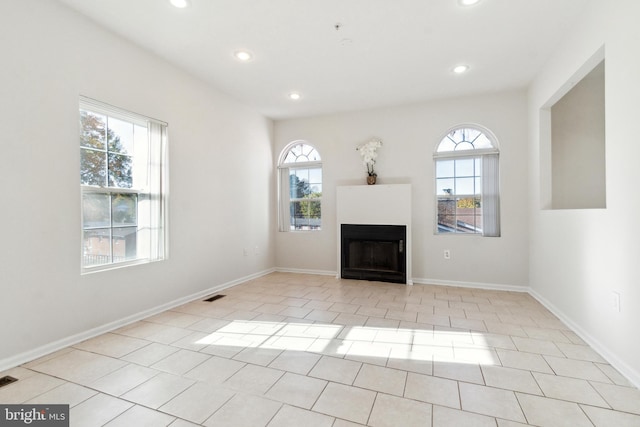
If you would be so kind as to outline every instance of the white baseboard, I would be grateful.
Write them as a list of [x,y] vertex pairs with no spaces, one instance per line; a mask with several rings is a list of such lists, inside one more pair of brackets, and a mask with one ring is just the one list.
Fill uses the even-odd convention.
[[413,278],[413,284],[442,286],[452,286],[457,287],[490,290],[495,290],[515,292],[529,292],[529,287],[525,286],[512,285],[496,284],[477,282],[466,282],[437,279]]
[[11,357],[0,360],[0,372],[7,370],[86,340],[117,329],[127,325],[173,308],[196,300],[247,281],[255,279],[271,273],[276,269],[269,269],[240,278],[239,278],[175,300],[100,326],[47,344]]
[[[437,279],[413,278],[409,278],[407,281],[407,285],[421,284],[425,285],[450,286],[479,289],[508,291],[519,292],[528,292],[530,288],[524,286],[496,284],[492,284],[477,282],[468,282],[452,281]],[[301,274],[324,275],[330,275],[340,279],[338,272],[334,271],[289,268],[277,267],[275,271],[280,272]]]
[[[276,271],[290,273],[304,274],[327,275],[335,276],[334,277],[339,280],[341,279],[340,275],[337,271],[319,270],[298,269],[290,268],[276,268]],[[408,279],[406,285],[412,285],[415,283],[410,279]]]
[[301,269],[291,268],[286,268],[278,267],[274,270],[278,272],[291,273],[301,274],[324,275],[330,275],[335,277],[337,273],[336,271],[320,270]]
[[529,294],[549,310],[590,346],[637,388],[640,388],[640,374],[623,361],[618,358],[618,356],[608,350],[602,343],[585,331],[577,324],[568,317],[554,305],[535,291],[529,288]]

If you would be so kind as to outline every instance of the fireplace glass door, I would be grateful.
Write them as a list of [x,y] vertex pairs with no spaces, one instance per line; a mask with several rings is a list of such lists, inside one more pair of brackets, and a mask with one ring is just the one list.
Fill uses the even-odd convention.
[[369,225],[341,224],[341,262],[342,266],[341,277],[345,278],[400,283],[406,283],[406,226],[388,225]]

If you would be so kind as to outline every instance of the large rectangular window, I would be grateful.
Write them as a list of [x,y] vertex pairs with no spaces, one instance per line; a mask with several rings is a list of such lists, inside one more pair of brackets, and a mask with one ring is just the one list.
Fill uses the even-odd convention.
[[79,111],[80,119],[80,182],[82,198],[82,272],[96,271],[114,266],[153,261],[164,259],[166,252],[166,157],[167,124],[116,108],[87,98],[81,98]]

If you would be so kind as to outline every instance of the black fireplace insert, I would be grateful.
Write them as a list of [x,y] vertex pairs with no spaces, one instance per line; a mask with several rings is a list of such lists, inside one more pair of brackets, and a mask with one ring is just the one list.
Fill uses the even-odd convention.
[[406,283],[406,226],[392,225],[379,225],[341,224],[341,278],[401,283]]

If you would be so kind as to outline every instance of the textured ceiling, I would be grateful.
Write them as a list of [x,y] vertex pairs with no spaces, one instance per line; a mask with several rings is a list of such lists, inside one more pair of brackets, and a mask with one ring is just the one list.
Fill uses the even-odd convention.
[[[461,7],[456,0],[191,0],[191,7],[177,10],[166,0],[58,0],[103,26],[166,59],[271,118],[280,119],[410,103],[433,99],[525,87],[549,57],[589,0],[483,0],[475,6]],[[233,55],[239,48],[248,50],[255,56],[247,63],[238,62]],[[455,76],[450,69],[461,63],[470,65],[469,72]],[[299,101],[292,101],[286,96],[294,90],[303,95]]]

